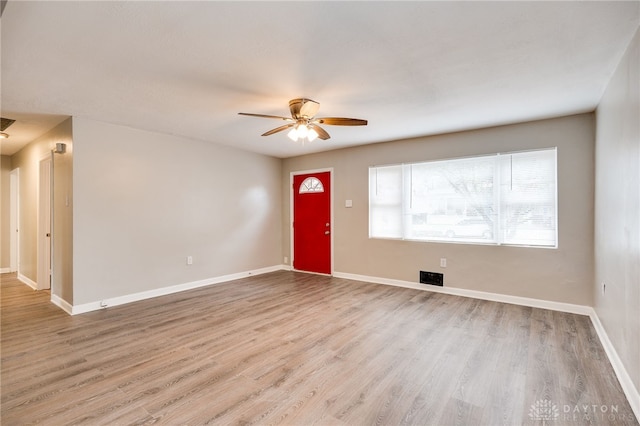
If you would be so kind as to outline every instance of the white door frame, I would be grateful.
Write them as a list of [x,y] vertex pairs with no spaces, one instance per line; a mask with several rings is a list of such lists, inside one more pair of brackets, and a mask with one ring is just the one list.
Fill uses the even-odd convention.
[[333,167],[329,168],[315,169],[290,172],[290,181],[289,185],[290,195],[290,222],[289,226],[290,232],[290,261],[291,269],[294,270],[293,266],[294,262],[294,229],[293,225],[294,215],[294,190],[293,186],[294,182],[294,176],[308,174],[329,172],[330,178],[330,220],[331,224],[330,243],[330,263],[331,271],[330,275],[333,275],[334,271],[334,232],[335,228],[334,221],[334,184]]
[[10,210],[10,272],[19,272],[20,258],[19,248],[20,244],[19,234],[20,224],[19,220],[20,204],[20,196],[19,192],[20,184],[20,169],[17,168],[10,171],[10,202],[9,200]]
[[51,198],[52,192],[51,188],[52,180],[52,159],[50,154],[48,156],[40,160],[39,167],[38,194],[37,217],[37,240],[38,248],[37,265],[37,290],[50,289],[51,285],[51,275],[52,262],[51,257],[52,251],[51,242],[52,240],[51,235],[52,231],[51,222],[51,209],[52,205]]

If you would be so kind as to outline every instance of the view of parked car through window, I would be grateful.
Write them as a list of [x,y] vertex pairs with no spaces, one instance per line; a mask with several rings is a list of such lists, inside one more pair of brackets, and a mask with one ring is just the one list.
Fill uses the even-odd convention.
[[549,149],[457,159],[374,167],[370,167],[370,236],[374,238],[395,238],[413,240],[519,245],[553,247],[557,246],[557,215],[556,148]]

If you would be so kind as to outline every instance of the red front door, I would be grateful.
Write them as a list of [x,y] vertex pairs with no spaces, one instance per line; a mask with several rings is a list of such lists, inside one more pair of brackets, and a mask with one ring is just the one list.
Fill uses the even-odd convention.
[[299,175],[294,175],[293,182],[293,267],[297,270],[327,274],[331,274],[331,257],[330,188],[330,172],[323,172]]

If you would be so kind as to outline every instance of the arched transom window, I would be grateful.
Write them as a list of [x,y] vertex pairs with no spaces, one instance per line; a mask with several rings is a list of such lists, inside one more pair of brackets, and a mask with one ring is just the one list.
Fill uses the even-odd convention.
[[299,193],[313,193],[324,192],[324,188],[321,181],[315,177],[307,177],[301,184],[299,188]]

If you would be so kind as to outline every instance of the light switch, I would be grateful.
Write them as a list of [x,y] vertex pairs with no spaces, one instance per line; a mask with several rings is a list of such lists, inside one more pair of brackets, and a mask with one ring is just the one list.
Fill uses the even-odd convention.
[[352,200],[346,200],[345,203],[345,207],[347,208],[351,208],[352,206]]

